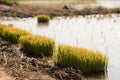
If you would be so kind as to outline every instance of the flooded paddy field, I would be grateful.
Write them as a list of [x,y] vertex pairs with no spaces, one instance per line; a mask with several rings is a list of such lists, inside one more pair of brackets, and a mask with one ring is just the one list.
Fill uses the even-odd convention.
[[14,26],[21,29],[26,30],[30,32],[35,35],[40,35],[48,37],[54,39],[57,44],[64,44],[74,46],[91,49],[95,51],[99,51],[108,56],[109,56],[109,63],[106,74],[98,76],[90,77],[87,78],[87,80],[119,80],[120,78],[119,73],[120,75],[120,69],[119,71],[120,65],[119,57],[120,58],[120,36],[120,25],[119,27],[120,21],[120,14],[109,14],[107,15],[94,15],[69,17],[56,17],[50,20],[50,22],[46,24],[38,24],[37,22],[37,18],[11,18],[13,17],[6,18],[2,18],[0,21],[1,24],[5,24]]
[[[120,1],[118,0],[115,1],[111,0],[105,0],[107,1],[100,0],[82,1],[74,0],[76,1],[66,0],[67,1],[60,0],[59,2],[55,0],[47,0],[43,1],[39,0],[33,1],[23,1],[21,0],[17,2],[21,5],[12,7],[4,5],[0,5],[0,24],[4,24],[16,27],[27,31],[33,34],[34,35],[40,35],[51,38],[55,41],[57,45],[62,44],[64,44],[77,47],[90,49],[95,51],[99,51],[108,56],[109,58],[109,63],[107,68],[107,72],[105,72],[105,74],[90,76],[85,77],[85,80],[120,80],[120,75],[119,77],[120,71],[120,60],[119,62],[120,54],[120,13]],[[52,16],[52,17],[49,22],[44,24],[40,23],[37,22],[37,18],[32,16],[36,16],[38,14],[42,14],[40,13],[48,14],[46,15]],[[95,8],[98,7],[98,10],[96,10],[97,14],[89,13],[92,15],[88,15],[88,13],[81,13],[82,11],[79,10],[83,9],[83,10],[87,9],[83,7],[87,7],[88,11],[89,9],[93,10],[95,10],[91,8]],[[115,13],[108,10],[108,12],[99,14],[99,6],[100,6],[104,7],[103,12],[108,9],[111,8],[116,8]],[[65,9],[64,6],[68,6]],[[23,17],[21,18],[18,17]]]

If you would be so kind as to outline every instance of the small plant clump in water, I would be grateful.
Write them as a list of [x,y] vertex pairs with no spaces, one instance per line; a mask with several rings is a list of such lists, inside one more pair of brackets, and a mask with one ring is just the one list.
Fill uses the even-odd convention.
[[50,16],[46,15],[38,15],[37,17],[38,23],[48,23],[50,19]]
[[103,56],[100,52],[94,52],[94,51],[83,48],[78,48],[69,46],[61,45],[60,45],[58,49],[58,52],[57,53],[53,55],[53,61],[54,61],[56,65],[63,67],[71,67],[79,69],[84,73],[90,73],[94,72],[98,73],[100,72],[104,72],[105,68],[107,67],[108,61],[108,56],[107,58],[104,54]]

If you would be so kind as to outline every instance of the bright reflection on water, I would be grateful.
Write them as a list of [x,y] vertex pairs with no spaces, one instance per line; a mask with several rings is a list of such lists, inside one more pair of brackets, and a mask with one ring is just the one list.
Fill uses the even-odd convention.
[[[74,5],[75,8],[80,9],[84,7],[93,7],[100,6],[108,8],[114,8],[118,7],[119,9],[120,5],[120,0],[96,0],[96,2],[88,4],[78,4]],[[87,0],[86,1],[87,3]]]
[[93,16],[95,15],[93,15],[84,17],[83,16],[75,17],[69,18],[71,17],[57,17],[51,20],[50,21],[48,24],[38,24],[36,18],[32,18],[14,19],[10,18],[5,20],[6,19],[1,20],[0,22],[4,24],[12,24],[16,27],[21,28],[30,32],[34,34],[42,35],[48,37],[49,37],[55,40],[57,44],[65,44],[80,47],[87,48],[97,51],[95,50],[100,51],[108,55],[109,56],[109,60],[108,71],[107,76],[100,76],[96,78],[94,77],[89,78],[86,80],[120,80],[120,75],[119,77],[120,71],[120,60],[119,62],[120,56],[120,15],[99,15]]

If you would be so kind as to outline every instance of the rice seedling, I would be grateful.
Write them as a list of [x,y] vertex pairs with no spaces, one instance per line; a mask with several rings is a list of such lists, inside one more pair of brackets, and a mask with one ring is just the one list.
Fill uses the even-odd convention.
[[45,23],[49,22],[50,18],[50,16],[44,15],[38,15],[37,17],[38,23]]
[[25,36],[21,36],[20,39],[20,44],[23,48],[23,50],[24,48],[27,53],[28,51],[28,54],[36,57],[40,57],[49,56],[53,54],[55,47],[55,43],[52,39],[41,36],[36,36],[38,35],[35,36],[31,35],[27,35]]
[[19,37],[23,35],[26,35],[31,34],[23,30],[12,27],[13,26],[0,25],[0,34],[4,39],[9,41],[13,43],[18,43],[19,41]]
[[0,24],[0,36],[2,36],[2,32],[4,27],[2,27],[4,26]]
[[62,67],[69,67],[69,66],[79,69],[84,73],[99,72],[100,72],[104,71],[107,66],[108,62],[108,57],[104,55],[103,56],[100,52],[96,52],[88,49],[82,48],[71,47],[71,46],[60,45],[58,49],[58,52],[52,56],[55,56],[53,57],[54,59],[55,64]]
[[11,26],[1,25],[0,23],[0,36],[4,38],[4,39],[9,41],[13,43],[19,43],[24,50],[25,48],[25,52],[26,51],[31,55],[33,55],[39,57],[49,56],[53,54],[55,47],[55,43],[52,39],[41,36],[34,36],[27,32],[23,30],[15,28]]

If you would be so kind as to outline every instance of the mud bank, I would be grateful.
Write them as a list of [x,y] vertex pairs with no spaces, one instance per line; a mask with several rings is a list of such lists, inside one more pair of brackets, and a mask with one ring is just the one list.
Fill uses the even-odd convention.
[[65,5],[65,6],[62,7],[64,8],[38,8],[40,7],[36,8],[32,8],[32,7],[27,9],[24,7],[14,7],[5,5],[1,5],[0,3],[0,16],[15,17],[21,17],[21,18],[25,17],[23,18],[28,17],[33,17],[39,14],[44,14],[48,15],[52,17],[59,16],[74,16],[81,15],[86,16],[84,15],[99,14],[105,14],[116,13],[120,13],[120,8],[105,8],[100,6],[93,8],[86,7],[82,9],[79,10],[74,8],[71,8]]

